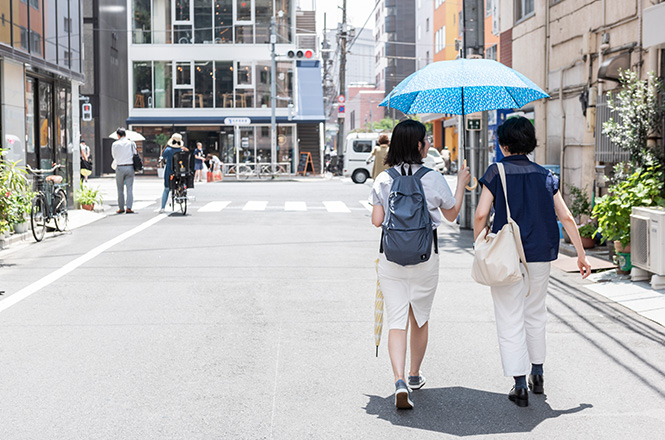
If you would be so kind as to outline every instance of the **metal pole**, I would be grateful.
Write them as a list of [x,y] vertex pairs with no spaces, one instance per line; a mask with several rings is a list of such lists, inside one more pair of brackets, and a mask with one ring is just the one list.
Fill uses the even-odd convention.
[[273,13],[270,24],[271,62],[271,171],[274,175],[276,171],[277,141],[276,118],[276,55],[275,51],[276,35],[276,23],[274,14],[276,13],[273,6]]
[[[339,83],[339,93],[346,98],[345,69],[346,71],[346,57],[347,53],[346,49],[347,25],[347,0],[343,0],[342,12],[343,12],[341,33],[340,34],[340,60]],[[343,155],[344,139],[344,118],[338,116],[338,137],[337,150],[338,156]]]

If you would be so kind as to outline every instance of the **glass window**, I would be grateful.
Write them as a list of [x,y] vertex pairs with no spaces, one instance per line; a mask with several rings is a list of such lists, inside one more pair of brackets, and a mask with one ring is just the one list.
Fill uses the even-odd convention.
[[[292,25],[290,5],[293,3],[288,0],[276,0],[277,15],[276,22],[277,27],[276,32],[278,37],[277,42],[283,44],[293,42],[292,33]],[[282,17],[279,17],[279,11],[283,11]]]
[[58,55],[58,64],[65,67],[70,68],[71,66],[71,52],[69,40],[70,38],[72,25],[69,8],[69,0],[57,0],[57,33]]
[[[293,164],[293,155],[295,154],[294,145],[294,126],[286,126],[278,125],[277,130],[277,161],[280,163],[286,163]],[[290,165],[287,171],[292,172]]]
[[153,36],[155,44],[170,44],[172,41],[171,32],[172,28],[171,17],[171,0],[153,0],[153,19],[154,29]]
[[169,61],[154,61],[154,84],[155,88],[154,90],[155,108],[172,108],[173,106],[172,98],[173,94],[172,85],[172,63]]
[[354,152],[359,153],[371,153],[373,146],[373,145],[372,141],[354,141],[353,148]]
[[191,85],[191,62],[176,62],[176,85]]
[[239,86],[249,86],[253,85],[252,72],[252,67],[251,63],[239,62],[237,64],[237,80],[236,84]]
[[256,91],[257,107],[271,107],[271,94],[270,96],[271,88],[271,73],[270,62],[257,62],[255,69],[256,71]]
[[151,14],[151,4],[150,0],[133,0],[133,43],[138,44],[151,44],[151,24],[150,20]]
[[4,43],[11,46],[11,17],[8,8],[4,7],[0,12],[0,43]]
[[190,0],[175,0],[175,21],[191,21],[190,10]]
[[232,0],[215,0],[214,3],[214,33],[214,38],[216,43],[233,43],[233,9]]
[[192,108],[194,103],[193,96],[193,92],[191,87],[187,88],[179,88],[175,90],[175,108]]
[[46,19],[45,28],[45,38],[46,60],[53,63],[57,63],[57,53],[56,17],[56,0],[44,0],[44,15]]
[[213,38],[212,19],[212,0],[194,0],[194,19],[195,39],[195,43],[211,43]]
[[26,134],[26,152],[29,154],[35,154],[35,79],[28,77],[26,80],[26,104],[25,108]]
[[255,162],[255,146],[254,131],[254,127],[243,127],[239,129],[240,141],[239,162]]
[[235,98],[236,100],[236,108],[250,108],[254,107],[254,92],[253,88],[246,89],[240,88],[236,90]]
[[[71,59],[71,69],[78,72],[82,72],[81,45],[80,35],[81,37],[79,2],[76,0],[71,0],[70,11],[71,37],[70,41]],[[31,25],[32,27],[32,20]]]
[[257,140],[256,158],[258,163],[262,163],[267,164],[271,163],[271,139],[270,126],[260,126],[255,128],[258,133]]
[[515,21],[518,21],[526,17],[534,12],[534,0],[515,0]]
[[235,26],[235,40],[236,44],[254,44],[253,37],[253,31],[254,25],[243,25],[241,26]]
[[[13,47],[27,52],[29,45],[28,22],[28,7],[27,3],[19,2],[15,2],[12,10],[12,21],[14,29],[13,34],[14,36]],[[7,12],[9,12],[10,8],[7,8]]]
[[[283,98],[289,98],[293,99],[294,69],[294,62],[277,62],[277,73],[276,82],[277,96]],[[283,99],[278,99],[276,106],[279,107],[287,107],[290,101]]]
[[236,0],[236,21],[242,21],[251,22],[252,18],[252,6],[253,0]]
[[193,44],[192,37],[192,26],[189,24],[181,25],[183,24],[178,24],[174,26],[174,42],[177,44]]
[[213,61],[207,61],[203,62],[197,61],[195,64],[195,104],[194,102],[195,107],[202,107],[209,108],[213,107],[214,92],[213,89]]
[[[272,15],[272,0],[255,0],[255,42],[258,44],[262,44],[269,43],[270,29],[270,23]],[[281,41],[277,40],[280,44]]]
[[135,93],[134,96],[134,108],[148,108],[152,107],[152,69],[151,62],[147,61],[141,61],[133,63],[133,89]]
[[40,8],[41,0],[38,2],[35,0],[30,0],[30,6],[29,10],[30,14],[30,50],[32,54],[43,58],[43,49],[42,38],[44,30],[43,27],[43,17]]
[[229,108],[234,107],[233,96],[233,91],[234,87],[233,82],[233,61],[215,61],[215,72],[214,76],[215,82],[215,106],[219,108]]
[[52,111],[52,87],[50,83],[43,82],[39,82],[38,92],[39,108],[39,131],[40,135],[39,162],[39,167],[44,169],[51,168],[52,164],[53,156],[51,147],[52,143],[52,127],[51,123]]

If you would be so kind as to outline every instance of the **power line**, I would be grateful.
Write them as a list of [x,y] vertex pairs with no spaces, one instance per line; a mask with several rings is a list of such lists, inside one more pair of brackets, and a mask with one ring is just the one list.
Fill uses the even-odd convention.
[[356,34],[356,35],[349,45],[348,49],[346,50],[350,50],[356,40],[365,28],[365,27],[369,21],[380,2],[382,0],[377,0],[372,10],[368,16],[365,22],[361,28]]

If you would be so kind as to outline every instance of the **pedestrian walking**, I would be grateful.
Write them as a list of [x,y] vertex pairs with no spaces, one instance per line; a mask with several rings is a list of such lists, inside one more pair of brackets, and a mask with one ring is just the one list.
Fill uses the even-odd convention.
[[92,165],[90,153],[90,149],[82,138],[80,141],[80,172],[82,180],[87,183],[88,178],[91,174],[92,169]]
[[174,133],[168,141],[162,155],[162,159],[165,163],[164,182],[164,186],[161,203],[161,207],[158,213],[162,213],[164,212],[170,189],[170,181],[173,170],[172,160],[174,155],[179,152],[182,151],[188,152],[189,151],[184,145],[182,139],[182,135],[178,133]]
[[[392,243],[385,239],[389,231],[386,226],[396,223],[394,208],[399,202],[394,199],[396,193],[392,184],[404,181],[403,176],[413,176],[415,180],[409,180],[420,192],[418,201],[420,212],[424,213],[428,237],[432,238],[432,232],[442,223],[442,215],[450,222],[455,220],[461,208],[465,185],[471,180],[468,168],[464,168],[459,172],[455,197],[443,176],[421,165],[430,148],[424,124],[414,120],[406,120],[396,125],[392,133],[391,144],[385,162],[390,168],[376,176],[369,200],[372,205],[372,224],[377,227],[384,226],[378,264],[378,277],[383,292],[389,330],[388,349],[395,381],[395,406],[401,409],[414,408],[409,389],[419,389],[424,385],[425,379],[420,370],[427,346],[430,311],[438,283],[439,269],[438,245],[435,239],[431,239],[418,264],[403,265],[394,261],[406,256],[409,241],[405,242],[402,249],[391,249],[392,255],[388,254],[388,245]],[[408,326],[411,326],[410,349],[410,368],[408,374],[408,387],[405,371]],[[385,213],[389,205],[390,211]]]
[[381,172],[385,171],[389,167],[385,163],[385,159],[388,153],[390,140],[386,134],[379,135],[378,145],[374,147],[370,156],[365,163],[369,164],[373,156],[374,160],[372,175],[372,178],[375,179]]
[[201,142],[197,142],[196,147],[194,151],[195,163],[195,173],[194,180],[197,182],[202,182],[203,167],[205,158],[203,151],[203,146]]
[[[504,157],[501,162],[505,171],[506,190],[510,215],[519,227],[526,260],[526,269],[522,263],[522,280],[512,285],[491,288],[495,314],[501,359],[505,376],[513,376],[515,384],[507,397],[520,407],[528,406],[528,387],[536,394],[542,394],[544,390],[543,367],[546,349],[546,323],[547,319],[546,300],[551,261],[556,260],[558,256],[559,239],[558,218],[571,238],[577,253],[577,264],[583,279],[589,275],[591,269],[583,248],[577,226],[560,193],[558,178],[546,169],[529,160],[526,155],[536,148],[536,136],[533,124],[523,116],[509,119],[497,129],[498,141]],[[508,215],[500,171],[498,164],[492,164],[479,181],[483,187],[474,218],[474,235],[476,239],[487,226],[490,210],[494,204],[494,221],[491,229],[495,234],[506,224]]]
[[[132,209],[133,203],[133,185],[135,175],[133,161],[133,156],[137,152],[135,143],[126,138],[126,132],[124,128],[119,128],[115,131],[119,139],[113,143],[111,148],[112,156],[116,164],[116,181],[117,189],[118,209],[116,213],[120,214],[125,212],[129,214],[135,213]],[[125,186],[127,194],[125,199]]]

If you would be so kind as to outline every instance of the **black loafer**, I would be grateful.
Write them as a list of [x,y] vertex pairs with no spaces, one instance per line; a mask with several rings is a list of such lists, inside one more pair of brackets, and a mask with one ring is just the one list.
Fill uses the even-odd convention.
[[534,394],[544,394],[544,380],[543,375],[529,375],[528,380],[528,387],[532,390]]
[[516,389],[514,386],[509,393],[508,398],[515,403],[518,407],[528,407],[528,389]]

